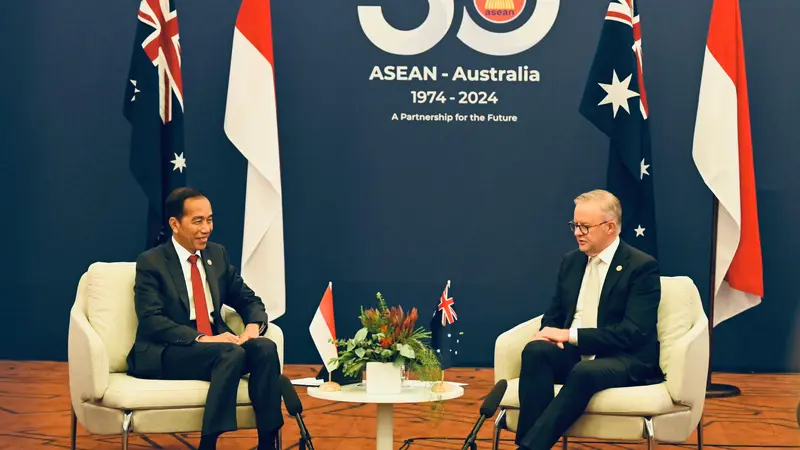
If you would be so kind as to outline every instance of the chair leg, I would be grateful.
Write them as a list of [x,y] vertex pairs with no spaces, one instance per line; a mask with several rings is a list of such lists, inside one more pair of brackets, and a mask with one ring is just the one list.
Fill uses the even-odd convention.
[[651,417],[645,418],[645,430],[647,441],[647,450],[654,450],[655,448],[654,425]]
[[502,408],[494,422],[493,429],[492,450],[499,450],[500,435],[505,422],[506,410]]
[[122,450],[128,450],[128,440],[132,417],[132,411],[126,411],[123,418],[122,429]]
[[276,438],[276,446],[277,450],[282,450],[282,429],[279,429]]
[[77,419],[76,414],[73,408],[71,406],[71,445],[70,450],[76,450],[77,428]]
[[702,415],[701,418],[699,422],[698,421],[697,432],[697,449],[699,450],[703,450],[704,437],[703,434],[703,424]]
[[562,436],[562,450],[567,450],[568,448],[568,437],[566,436]]

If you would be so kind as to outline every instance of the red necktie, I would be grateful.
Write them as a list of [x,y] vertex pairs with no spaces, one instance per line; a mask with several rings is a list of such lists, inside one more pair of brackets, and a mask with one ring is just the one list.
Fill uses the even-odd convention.
[[213,335],[209,317],[203,284],[197,264],[198,255],[192,255],[188,258],[191,265],[191,278],[193,293],[193,298],[195,310],[197,330],[201,333],[209,336]]

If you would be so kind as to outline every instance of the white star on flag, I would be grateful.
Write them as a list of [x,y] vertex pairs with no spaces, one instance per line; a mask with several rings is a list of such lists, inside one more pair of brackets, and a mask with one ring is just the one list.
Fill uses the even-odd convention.
[[174,153],[175,159],[171,161],[170,162],[174,165],[173,170],[173,171],[178,170],[182,173],[183,169],[187,167],[186,160],[183,153],[179,154],[181,155],[175,154]]
[[598,85],[606,91],[607,95],[598,105],[599,106],[611,103],[613,108],[613,116],[615,117],[620,107],[630,114],[628,99],[640,95],[636,92],[628,89],[632,77],[632,73],[625,79],[620,82],[615,70],[613,70],[611,84],[598,83]]
[[135,101],[137,92],[138,93],[141,92],[136,86],[137,86],[137,80],[133,80],[131,79],[130,81],[134,87],[134,93],[131,99],[131,102]]
[[643,236],[644,236],[644,234],[645,228],[642,228],[641,225],[637,225],[639,226],[634,230],[636,233],[636,237]]
[[650,175],[648,171],[647,170],[650,166],[651,165],[645,164],[645,159],[643,158],[640,164],[640,180],[643,179],[644,174],[645,175]]

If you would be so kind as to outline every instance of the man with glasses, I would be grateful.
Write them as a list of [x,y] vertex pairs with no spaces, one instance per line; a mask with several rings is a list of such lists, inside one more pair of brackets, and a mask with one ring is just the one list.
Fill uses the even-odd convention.
[[[661,292],[658,262],[653,257],[621,241],[619,237],[622,215],[620,201],[612,194],[601,189],[579,195],[575,200],[574,218],[568,225],[577,240],[578,248],[566,254],[562,260],[552,302],[543,317],[541,328],[523,350],[519,386],[520,412],[516,441],[520,449],[529,450],[550,449],[584,411],[593,395],[604,389],[662,382],[663,376],[659,366],[659,345],[656,326]],[[554,395],[553,384],[564,384],[558,395]]]

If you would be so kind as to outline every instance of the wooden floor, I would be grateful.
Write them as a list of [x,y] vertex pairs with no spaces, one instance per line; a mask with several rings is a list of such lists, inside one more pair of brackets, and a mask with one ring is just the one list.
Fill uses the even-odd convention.
[[[800,436],[796,416],[797,405],[800,400],[800,375],[736,375],[714,374],[714,382],[735,384],[743,390],[743,396],[707,401],[704,419],[705,441],[709,448],[800,448]],[[40,449],[69,448],[70,410],[67,363],[0,361],[0,449]],[[446,402],[442,420],[431,420],[429,407],[422,405],[403,405],[395,407],[395,450],[407,439],[423,437],[452,437],[452,441],[432,440],[417,440],[410,449],[458,449],[477,419],[480,403],[493,384],[491,369],[448,369],[448,380],[468,383],[464,397]],[[306,424],[312,435],[317,450],[356,450],[375,448],[375,405],[337,404],[308,397],[304,388],[298,388],[304,408]],[[133,435],[130,442],[130,450],[145,448],[172,449],[194,449],[200,439],[197,432],[187,434]],[[255,430],[223,434],[218,445],[219,450],[252,449],[256,446]],[[90,436],[79,426],[78,449],[119,449],[120,436]],[[595,441],[577,441],[569,448],[594,449],[626,449],[645,448],[644,444],[602,444]],[[297,448],[298,431],[293,418],[287,415],[284,430],[284,448]],[[285,372],[291,379],[316,375],[316,369],[309,366],[286,366]],[[481,430],[479,448],[490,449],[491,422],[487,421]],[[691,448],[696,441],[693,435],[683,446],[658,445],[658,448]],[[505,432],[502,449],[515,449],[510,440],[512,435]]]

